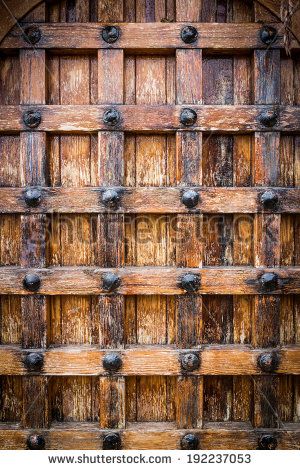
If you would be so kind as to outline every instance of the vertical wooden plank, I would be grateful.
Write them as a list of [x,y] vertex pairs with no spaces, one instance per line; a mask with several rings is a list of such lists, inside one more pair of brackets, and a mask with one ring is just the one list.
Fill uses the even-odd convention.
[[120,377],[116,378],[112,377],[100,377],[100,392],[99,396],[100,408],[100,419],[99,424],[101,428],[125,428],[125,381],[124,377]]
[[176,21],[179,22],[189,21],[190,22],[201,22],[202,0],[176,0]]

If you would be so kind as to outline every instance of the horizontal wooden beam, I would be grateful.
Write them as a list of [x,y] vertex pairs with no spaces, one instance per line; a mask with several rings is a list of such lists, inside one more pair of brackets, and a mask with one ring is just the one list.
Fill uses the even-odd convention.
[[[32,295],[32,293],[24,288],[23,283],[25,275],[33,273],[38,275],[40,279],[40,287],[37,293],[45,295],[93,295],[108,294],[107,288],[103,285],[105,277],[108,273],[116,274],[119,278],[120,285],[113,291],[125,295],[148,295],[152,294],[163,295],[169,295],[184,294],[185,292],[181,286],[182,277],[189,272],[200,276],[200,286],[197,292],[201,294],[232,294],[236,295],[243,294],[294,294],[300,292],[300,267],[294,267],[269,269],[246,267],[206,267],[201,269],[195,268],[188,269],[164,267],[130,267],[113,269],[85,266],[81,267],[61,267],[34,269],[30,270],[25,268],[15,267],[0,267],[0,294],[13,294]],[[275,273],[278,277],[277,285],[271,290],[265,290],[262,285],[261,276],[268,272]]]
[[[284,423],[284,429],[273,429],[253,428],[249,423],[225,422],[205,423],[203,429],[176,429],[174,424],[165,422],[149,423],[142,423],[128,423],[125,430],[109,430],[100,429],[96,424],[80,423],[73,425],[69,423],[54,424],[50,429],[42,429],[37,432],[45,438],[45,449],[50,450],[98,450],[103,448],[103,437],[109,432],[116,432],[120,434],[123,449],[142,450],[175,450],[181,448],[180,443],[182,437],[188,433],[197,434],[199,441],[199,449],[226,450],[244,450],[257,449],[259,440],[264,434],[273,435],[277,438],[277,449],[300,449],[300,431],[297,423]],[[26,449],[27,439],[32,433],[36,433],[36,429],[21,429],[17,426],[9,426],[0,424],[0,449],[10,450],[19,449]]]
[[[57,23],[39,24],[41,38],[34,46],[35,48],[52,49],[77,49],[94,50],[102,48],[118,48],[130,51],[157,50],[167,51],[180,48],[198,48],[223,51],[234,50],[266,49],[266,45],[260,40],[260,31],[263,25],[250,23],[231,24],[219,23],[192,23],[198,32],[198,39],[192,44],[185,43],[181,38],[181,30],[187,23],[161,23],[124,23],[118,24],[120,31],[120,38],[115,42],[109,44],[102,39],[102,32],[106,24],[94,23],[75,24]],[[30,47],[24,38],[22,29],[18,27],[13,29],[6,37],[1,44],[1,48],[12,49]],[[276,48],[284,48],[282,24],[275,24],[279,32],[278,38],[271,47]],[[291,49],[299,49],[299,44],[292,38]],[[22,24],[23,31],[31,24]]]
[[[230,105],[198,105],[189,107],[197,112],[197,120],[194,126],[186,127],[180,122],[180,115],[183,109],[190,106],[167,105],[161,106],[122,105],[107,106],[99,105],[36,105],[34,106],[1,106],[0,111],[0,124],[1,132],[17,132],[29,129],[23,121],[24,112],[33,110],[41,114],[41,123],[34,130],[60,133],[93,132],[100,130],[146,131],[169,132],[181,130],[220,131],[230,133],[246,133],[244,132],[279,130],[291,132],[300,131],[300,106],[276,106],[275,111],[273,105],[242,105],[238,106]],[[118,110],[120,117],[119,125],[110,126],[103,121],[104,113],[111,108]],[[268,112],[271,113],[275,112],[278,117],[276,124],[270,128],[265,126],[260,122],[261,116]]]
[[[111,212],[134,214],[159,213],[163,214],[186,213],[191,212],[181,201],[182,196],[185,191],[193,189],[199,194],[199,202],[192,212],[213,213],[234,213],[249,214],[261,212],[294,213],[300,213],[300,188],[282,188],[214,187],[179,187],[175,188],[167,187],[132,188],[116,187],[115,189],[119,195],[120,201],[117,208]],[[0,213],[66,213],[101,213],[110,211],[102,201],[103,194],[108,188],[99,187],[71,188],[41,188],[41,202],[38,207],[31,208],[26,205],[25,198],[26,188],[0,188]],[[269,210],[264,208],[260,200],[262,194],[271,191],[278,195],[278,203],[275,209]]]
[[[122,358],[122,366],[116,374],[128,376],[174,376],[183,374],[180,359],[187,352],[195,351],[199,354],[200,362],[200,368],[188,374],[197,375],[262,375],[263,373],[256,363],[259,355],[270,350],[258,349],[253,349],[249,346],[242,345],[209,345],[193,350],[179,350],[169,346],[149,346],[118,350]],[[69,346],[67,347],[50,348],[44,351],[44,364],[41,374],[53,376],[72,376],[77,375],[92,376],[105,375],[109,374],[102,366],[103,357],[112,350],[100,350],[95,347],[79,346]],[[23,362],[26,351],[17,347],[0,346],[0,375],[24,375],[28,373]],[[300,345],[276,349],[279,356],[279,366],[276,372],[280,374],[300,374]]]

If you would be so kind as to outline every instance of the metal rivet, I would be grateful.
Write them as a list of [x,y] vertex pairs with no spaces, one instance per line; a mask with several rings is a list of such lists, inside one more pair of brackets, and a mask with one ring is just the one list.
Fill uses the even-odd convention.
[[35,128],[39,126],[41,122],[41,113],[38,111],[34,110],[30,110],[23,113],[23,121],[26,126],[30,128]]
[[259,449],[264,450],[274,450],[276,449],[278,444],[277,439],[274,435],[267,434],[261,436],[258,442],[258,445]]
[[194,434],[189,433],[182,437],[181,442],[181,448],[184,450],[195,450],[199,448],[199,441],[198,437]]
[[266,353],[262,353],[259,357],[258,356],[257,363],[259,367],[263,372],[270,373],[275,372],[279,365],[279,356],[277,352],[274,351]]
[[180,122],[185,126],[191,126],[195,124],[197,120],[197,114],[194,110],[189,108],[186,108],[182,110],[180,117]]
[[31,434],[27,439],[27,447],[31,450],[41,450],[45,449],[45,440],[43,436],[41,435],[35,434]]
[[119,370],[122,366],[122,360],[121,356],[117,353],[113,352],[109,353],[108,353],[104,356],[103,363],[103,367],[108,371],[115,372]]
[[24,200],[29,207],[36,207],[40,204],[42,195],[41,190],[37,188],[28,188],[25,192]]
[[277,208],[278,203],[279,199],[277,194],[276,192],[272,190],[267,190],[269,191],[266,191],[262,194],[260,199],[262,204],[263,204],[264,208],[273,210]]
[[25,289],[30,291],[34,292],[38,291],[41,285],[41,281],[39,276],[36,274],[32,273],[26,275],[23,280],[23,285]]
[[120,277],[113,273],[108,273],[103,276],[103,282],[102,286],[104,291],[109,292],[111,292],[115,290],[121,285],[121,281]]
[[198,32],[196,28],[194,26],[188,25],[189,26],[185,26],[181,31],[181,38],[185,43],[189,44],[193,43],[197,40],[198,36]]
[[186,353],[181,356],[181,365],[183,369],[190,372],[195,370],[199,368],[200,364],[200,362],[199,355],[194,353]]
[[260,36],[261,40],[264,44],[269,45],[276,41],[277,37],[277,31],[273,26],[265,25],[261,28],[260,32]]
[[187,292],[191,293],[196,292],[199,290],[201,284],[201,280],[200,275],[191,273],[186,273],[181,277],[180,284],[183,289]]
[[110,44],[115,42],[119,39],[120,35],[120,28],[116,26],[105,26],[102,31],[102,37],[104,41]]
[[278,286],[278,275],[275,273],[269,272],[262,275],[259,280],[262,291],[268,292],[276,290]]
[[38,372],[42,369],[44,361],[43,355],[44,354],[35,352],[32,352],[25,355],[24,363],[28,371],[33,371]]
[[103,450],[117,450],[121,449],[121,438],[119,434],[117,433],[108,433],[110,434],[106,434],[103,439]]
[[37,44],[40,40],[42,36],[42,35],[41,31],[39,27],[35,25],[31,25],[31,26],[26,27],[23,34],[23,37],[26,42],[32,45],[33,45]]
[[192,190],[188,190],[183,193],[181,201],[187,208],[193,208],[198,205],[199,199],[199,195],[196,191]]
[[109,126],[114,126],[118,124],[120,122],[121,116],[118,110],[114,109],[110,109],[106,111],[105,110],[103,117],[103,123]]
[[119,193],[116,190],[112,189],[108,189],[110,190],[106,190],[102,195],[102,201],[105,206],[112,209],[116,209],[120,201],[120,197]]
[[268,110],[261,113],[258,118],[260,123],[264,126],[267,127],[272,127],[276,125],[278,118],[278,114],[272,110]]

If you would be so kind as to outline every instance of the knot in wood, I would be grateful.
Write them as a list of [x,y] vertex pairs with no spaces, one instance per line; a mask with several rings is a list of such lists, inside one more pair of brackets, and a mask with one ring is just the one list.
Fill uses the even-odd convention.
[[190,25],[183,27],[183,29],[181,31],[181,37],[182,41],[188,44],[194,43],[197,39],[198,37],[198,33],[197,29],[193,26],[191,25]]
[[106,434],[103,439],[103,450],[117,450],[121,449],[121,438],[119,434],[117,433],[108,433],[110,434]]
[[44,362],[44,358],[42,353],[35,352],[31,352],[31,353],[26,354],[24,361],[25,367],[26,367],[28,371],[35,372],[40,372],[43,366]]
[[195,434],[189,433],[182,437],[181,442],[181,449],[186,450],[195,450],[199,448],[199,440],[197,436]]
[[262,353],[258,358],[257,363],[259,367],[262,371],[267,373],[271,373],[276,371],[279,365],[279,356],[277,352],[274,351],[266,353]]
[[186,207],[190,209],[194,208],[198,204],[199,200],[199,194],[194,190],[188,190],[183,193],[181,201]]
[[121,284],[121,280],[119,276],[118,276],[114,273],[108,273],[103,276],[103,282],[102,286],[104,291],[109,292],[111,292],[117,289]]
[[102,37],[104,41],[110,44],[114,43],[115,42],[119,39],[120,35],[120,28],[116,26],[111,26],[107,25],[109,26],[105,26],[102,31]]
[[185,290],[186,292],[191,293],[197,292],[199,289],[201,284],[201,280],[200,275],[192,273],[187,273],[182,276],[182,277],[180,282],[181,288]]
[[180,117],[180,122],[185,126],[192,126],[196,123],[197,119],[197,114],[195,110],[188,108],[186,108],[182,110]]
[[26,290],[34,292],[38,291],[41,285],[41,281],[39,276],[37,274],[33,273],[29,273],[28,275],[27,273],[23,280],[23,285]]
[[270,272],[263,274],[260,278],[260,286],[262,291],[265,292],[270,292],[274,290],[278,287],[278,275],[275,273]]
[[24,198],[27,205],[27,206],[32,207],[36,207],[40,204],[42,195],[41,190],[38,188],[29,188],[27,189],[26,189]]
[[28,449],[33,450],[41,450],[45,449],[45,440],[43,436],[38,434],[31,434],[27,439],[27,445]]
[[39,126],[41,122],[41,114],[39,111],[35,110],[30,110],[23,113],[23,121],[26,126],[30,128],[35,128]]
[[277,112],[275,112],[272,110],[268,110],[263,112],[259,115],[259,121],[263,126],[268,127],[273,127],[277,124],[278,116]]
[[120,122],[121,116],[118,110],[114,109],[110,109],[106,111],[105,110],[103,117],[103,123],[109,126],[114,126],[118,124]]
[[260,33],[260,38],[263,43],[267,45],[271,45],[272,43],[276,41],[278,34],[277,29],[272,26],[269,25],[265,25],[261,28]]
[[278,444],[277,439],[274,435],[269,434],[265,434],[260,437],[258,443],[258,448],[261,450],[274,450],[276,449]]
[[191,372],[199,368],[200,364],[200,362],[199,355],[195,353],[190,352],[190,353],[183,354],[181,358],[181,364],[183,370]]
[[42,35],[41,31],[39,27],[35,25],[32,25],[25,28],[23,35],[24,40],[29,44],[33,45],[37,44],[40,40],[42,36]]
[[265,209],[273,210],[277,209],[278,204],[279,200],[278,195],[275,191],[271,190],[267,190],[269,191],[266,191],[262,194],[260,199]]
[[103,365],[104,369],[111,372],[115,372],[119,370],[122,366],[122,360],[121,355],[115,352],[110,352],[112,353],[107,353],[104,357],[103,361]]
[[102,201],[105,206],[111,209],[115,209],[117,208],[120,201],[120,195],[116,190],[112,189],[107,189],[102,195]]

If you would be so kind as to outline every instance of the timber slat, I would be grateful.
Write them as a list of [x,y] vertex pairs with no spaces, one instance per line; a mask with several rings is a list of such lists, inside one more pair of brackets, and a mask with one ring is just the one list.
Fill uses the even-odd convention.
[[[177,376],[182,374],[180,359],[181,355],[187,352],[196,351],[200,354],[200,368],[187,374],[196,375],[263,375],[257,364],[257,360],[260,354],[271,349],[254,349],[250,346],[242,345],[209,345],[196,349],[176,349],[169,346],[163,347],[152,346],[117,350],[122,358],[123,365],[116,375],[129,376]],[[95,347],[77,346],[51,348],[44,351],[44,366],[40,374],[54,376],[74,376],[78,375],[105,376],[109,375],[102,366],[102,361],[106,353],[112,350],[100,350]],[[27,371],[23,364],[24,355],[26,351],[17,347],[0,346],[0,374],[11,375],[28,375]],[[300,374],[300,346],[295,346],[276,348],[280,358],[279,366],[276,372],[280,374]]]

